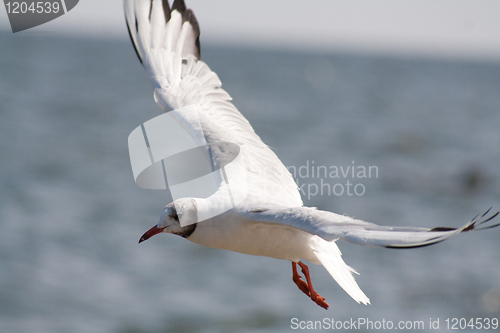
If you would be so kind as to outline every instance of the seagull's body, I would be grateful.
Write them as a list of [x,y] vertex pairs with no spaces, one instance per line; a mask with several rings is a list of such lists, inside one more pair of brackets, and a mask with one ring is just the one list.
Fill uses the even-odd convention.
[[199,224],[191,236],[186,239],[195,243],[209,247],[224,249],[247,254],[261,256],[266,256],[278,259],[288,260],[297,262],[301,259],[305,259],[320,264],[315,257],[311,248],[308,244],[313,235],[298,229],[284,225],[274,224],[259,223],[243,218],[237,214],[231,215],[216,218]]
[[[137,54],[153,85],[155,100],[165,112],[190,106],[197,110],[199,123],[186,114],[176,113],[172,116],[191,136],[199,146],[221,142],[238,144],[245,174],[245,200],[228,211],[198,223],[198,217],[219,204],[215,194],[209,198],[180,198],[166,206],[157,224],[143,235],[140,242],[162,232],[176,234],[200,245],[254,255],[292,261],[293,280],[301,290],[320,306],[327,308],[328,304],[313,290],[307,266],[301,260],[323,265],[344,290],[358,303],[369,304],[369,300],[356,283],[352,274],[356,272],[344,263],[335,241],[341,239],[353,243],[367,246],[397,248],[409,248],[430,245],[452,237],[463,231],[490,228],[498,225],[478,226],[489,221],[499,213],[486,217],[486,213],[458,229],[440,228],[384,227],[330,212],[304,207],[297,187],[291,175],[271,149],[262,142],[249,123],[230,101],[230,96],[222,89],[220,80],[200,58],[199,27],[194,15],[182,1],[175,0],[171,8],[166,0],[125,0],[125,11],[129,33]],[[221,173],[218,193],[230,188],[233,192],[243,187],[241,178],[228,181]],[[211,150],[211,157],[216,162],[225,158],[224,152]],[[307,280],[302,281],[296,269],[298,263]]]

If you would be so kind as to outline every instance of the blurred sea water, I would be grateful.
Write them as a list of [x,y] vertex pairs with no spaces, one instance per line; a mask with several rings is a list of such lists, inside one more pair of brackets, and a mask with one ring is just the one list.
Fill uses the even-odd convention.
[[[365,318],[374,321],[424,321],[424,332],[431,331],[429,320],[440,320],[440,328],[444,330],[446,318],[500,318],[500,229],[460,235],[444,243],[421,249],[402,251],[365,248],[338,241],[346,262],[362,274],[355,278],[372,302],[370,306],[357,305],[320,266],[310,265],[314,286],[331,305],[327,312],[306,298],[291,281],[290,263],[202,247],[172,235],[157,236],[139,246],[137,242],[142,233],[156,223],[161,212],[171,198],[166,191],[143,190],[135,185],[128,156],[127,137],[134,128],[161,113],[152,96],[152,89],[128,41],[60,38],[44,34],[0,34],[0,332],[120,332],[290,332],[292,320],[347,320]],[[500,210],[500,63],[482,63],[345,54],[301,53],[202,46],[202,59],[218,74],[238,109],[245,115],[259,135],[296,174],[302,189],[305,204],[385,225],[459,226],[491,206]],[[314,167],[323,166],[327,169],[376,166],[377,174],[370,177],[313,175]],[[339,191],[344,186],[342,195],[326,192],[325,182]],[[361,192],[347,194],[347,180]]]

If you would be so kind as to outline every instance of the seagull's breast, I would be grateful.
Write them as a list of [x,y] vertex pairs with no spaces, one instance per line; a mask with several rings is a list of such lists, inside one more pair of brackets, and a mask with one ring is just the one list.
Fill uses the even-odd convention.
[[251,221],[232,215],[228,216],[219,216],[206,221],[199,222],[194,232],[187,239],[193,242],[204,246],[228,250],[253,255],[269,257],[297,262],[301,259],[306,259],[316,264],[320,264],[313,252],[310,244],[311,238],[316,236],[296,228],[284,225]]

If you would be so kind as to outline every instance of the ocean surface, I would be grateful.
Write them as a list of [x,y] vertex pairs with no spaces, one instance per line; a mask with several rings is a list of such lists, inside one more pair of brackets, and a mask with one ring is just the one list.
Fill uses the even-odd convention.
[[[50,34],[22,34],[0,33],[0,332],[62,333],[254,332],[290,332],[309,321],[372,321],[372,327],[361,326],[349,331],[376,331],[381,322],[401,322],[419,332],[435,332],[437,319],[441,330],[446,330],[446,320],[483,318],[500,319],[500,229],[463,234],[441,244],[413,250],[372,249],[338,241],[344,260],[361,274],[355,278],[373,305],[357,305],[320,266],[309,264],[314,286],[331,306],[327,312],[309,300],[292,282],[290,262],[202,247],[172,235],[159,235],[138,246],[139,236],[156,223],[163,208],[172,199],[167,191],[143,190],[134,184],[126,140],[133,129],[162,112],[154,102],[152,89],[129,41],[61,38]],[[439,226],[457,227],[491,207],[500,210],[500,64],[345,54],[298,53],[202,45],[202,58],[217,73],[238,108],[297,178],[305,204],[385,225],[434,227]],[[468,325],[461,332],[477,332]],[[416,330],[416,321],[425,325]]]

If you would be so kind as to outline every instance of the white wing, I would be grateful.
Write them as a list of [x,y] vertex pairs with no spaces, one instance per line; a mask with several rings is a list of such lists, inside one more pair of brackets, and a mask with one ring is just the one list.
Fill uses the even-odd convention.
[[253,221],[283,224],[294,227],[318,236],[328,241],[334,241],[340,239],[359,245],[392,248],[410,248],[426,246],[443,241],[465,231],[489,229],[500,225],[500,223],[489,225],[485,224],[497,216],[499,212],[486,217],[490,210],[481,215],[476,216],[471,221],[459,228],[437,227],[433,228],[400,227],[382,226],[372,223],[354,219],[350,217],[306,207],[297,207],[282,209],[255,209],[239,213],[246,218]]
[[[234,106],[228,93],[221,88],[221,83],[217,75],[200,59],[199,27],[193,12],[185,7],[184,1],[175,1],[170,9],[167,0],[125,0],[124,4],[128,30],[137,54],[149,77],[154,88],[154,96],[157,104],[166,112],[192,105],[198,111],[199,125],[194,119],[176,113],[174,117],[182,127],[186,130],[199,146],[219,142],[230,142],[239,146],[243,164],[246,169],[248,192],[246,203],[272,203],[288,207],[302,206],[302,201],[297,187],[291,175],[275,154],[261,140],[256,134],[250,124]],[[224,156],[212,155],[213,160],[224,159]],[[200,141],[200,131],[204,137]]]

